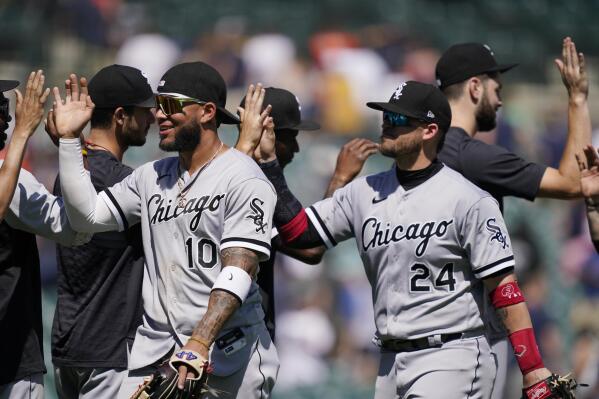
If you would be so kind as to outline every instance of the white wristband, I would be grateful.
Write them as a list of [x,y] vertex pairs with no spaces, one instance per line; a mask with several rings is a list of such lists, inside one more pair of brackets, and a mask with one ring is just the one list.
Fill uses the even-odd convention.
[[218,276],[212,288],[212,291],[217,290],[223,290],[234,296],[242,303],[246,299],[251,287],[252,279],[249,274],[239,267],[233,266],[226,266]]

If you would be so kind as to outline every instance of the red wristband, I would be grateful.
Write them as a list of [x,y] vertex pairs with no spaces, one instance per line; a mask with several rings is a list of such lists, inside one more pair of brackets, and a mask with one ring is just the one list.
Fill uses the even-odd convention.
[[511,343],[520,369],[524,376],[530,372],[544,367],[542,359],[534,336],[534,332],[532,328],[520,330],[509,335],[509,339]]
[[527,399],[542,399],[551,398],[553,394],[551,389],[546,380],[543,380],[527,388],[523,389],[524,397]]
[[308,219],[306,213],[303,208],[293,219],[284,225],[278,228],[279,233],[284,243],[288,243],[293,241],[303,233],[308,227]]
[[517,304],[525,301],[524,296],[515,280],[497,287],[496,289],[492,291],[490,295],[493,306],[497,309],[508,306]]

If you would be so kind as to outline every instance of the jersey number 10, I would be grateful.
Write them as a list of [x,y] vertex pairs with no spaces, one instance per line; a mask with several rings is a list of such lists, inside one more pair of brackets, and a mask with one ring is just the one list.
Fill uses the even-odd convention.
[[454,263],[448,263],[442,268],[434,282],[431,279],[431,270],[427,265],[418,263],[413,265],[412,265],[410,269],[413,273],[410,279],[410,292],[432,292],[431,284],[436,290],[447,285],[450,292],[455,290],[456,281],[454,277]]
[[[194,245],[194,237],[188,237],[185,242],[189,268],[193,269],[195,265],[195,259],[196,259],[201,268],[211,269],[217,264],[217,248],[215,243],[208,239],[204,238],[197,240],[196,245]],[[194,255],[194,248],[198,250]]]

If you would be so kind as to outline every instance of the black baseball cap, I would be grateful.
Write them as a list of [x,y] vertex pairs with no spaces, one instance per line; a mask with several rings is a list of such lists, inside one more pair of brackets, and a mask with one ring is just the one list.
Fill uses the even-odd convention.
[[157,89],[159,95],[182,95],[202,101],[207,102],[213,102],[217,108],[217,119],[220,123],[227,124],[239,124],[240,122],[238,117],[226,110],[226,100],[227,94],[226,85],[224,80],[218,71],[211,66],[203,62],[194,62],[178,64],[169,69],[162,77]]
[[451,122],[451,109],[445,95],[436,87],[432,85],[415,81],[408,81],[400,84],[393,94],[388,102],[368,102],[366,105],[370,108],[381,111],[387,111],[400,114],[430,123],[436,123],[443,132],[447,131]]
[[[298,99],[294,94],[287,90],[279,88],[269,87],[265,89],[265,95],[263,103],[263,110],[269,103],[272,107],[270,114],[273,119],[275,126],[275,131],[282,129],[287,129],[307,131],[311,131],[320,129],[320,125],[315,122],[301,119],[301,107]],[[240,103],[240,107],[245,107],[245,95]]]
[[0,92],[3,92],[11,90],[15,88],[20,84],[19,81],[11,80],[0,80]]
[[92,77],[88,85],[89,95],[97,108],[110,108],[128,106],[136,106],[146,108],[151,108],[156,106],[152,89],[143,73],[138,69],[128,66],[114,64],[103,68]]
[[452,46],[443,53],[436,66],[436,72],[437,85],[442,89],[450,85],[461,82],[467,79],[477,75],[496,72],[503,73],[517,66],[519,64],[498,64],[491,49],[488,45],[480,43],[463,43]]

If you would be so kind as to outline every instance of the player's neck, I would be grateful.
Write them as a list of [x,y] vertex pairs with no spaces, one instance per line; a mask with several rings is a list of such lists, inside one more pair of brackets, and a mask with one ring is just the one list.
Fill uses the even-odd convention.
[[476,122],[475,111],[471,109],[468,109],[467,105],[462,104],[459,102],[450,102],[450,105],[452,113],[451,127],[461,128],[472,138],[477,132],[477,126]]
[[404,171],[412,171],[424,169],[430,165],[436,156],[432,157],[427,154],[423,151],[417,153],[411,154],[406,154],[402,155],[396,159],[396,163],[399,170]]
[[86,145],[92,150],[102,150],[110,152],[113,155],[120,161],[122,161],[123,156],[127,148],[120,145],[117,140],[114,131],[110,129],[92,128],[86,140]]
[[193,151],[180,152],[179,157],[180,163],[182,168],[188,171],[189,174],[192,175],[207,163],[211,161],[229,147],[224,145],[216,134],[202,134],[200,142]]

